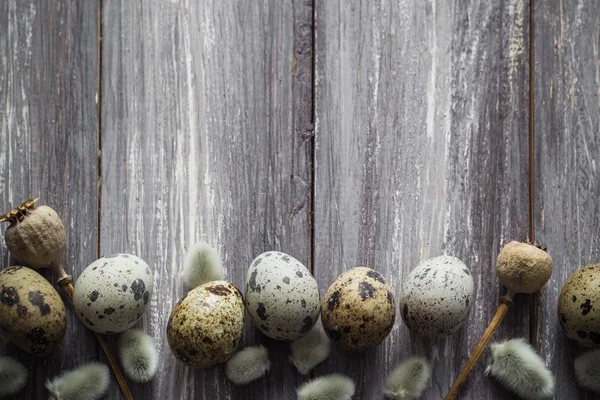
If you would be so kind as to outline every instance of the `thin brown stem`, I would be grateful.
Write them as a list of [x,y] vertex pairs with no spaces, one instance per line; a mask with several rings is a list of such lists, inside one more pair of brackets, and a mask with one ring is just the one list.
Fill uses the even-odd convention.
[[[128,400],[133,400],[133,397],[125,379],[117,363],[102,336],[98,332],[93,332],[96,338],[103,350],[107,358],[119,385],[125,399]],[[74,288],[72,284],[72,277],[66,273],[61,264],[57,264],[54,269],[58,277],[57,283],[64,289],[71,301],[73,300]]]
[[507,313],[509,307],[512,303],[511,296],[508,295],[503,297],[496,313],[473,352],[446,396],[444,400],[453,400],[457,399],[460,390],[466,381],[468,377],[485,351],[495,332]]

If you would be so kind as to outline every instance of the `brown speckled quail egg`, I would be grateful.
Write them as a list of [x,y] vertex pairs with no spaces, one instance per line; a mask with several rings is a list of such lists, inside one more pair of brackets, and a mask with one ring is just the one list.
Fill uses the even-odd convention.
[[79,276],[76,283],[73,298],[74,307],[77,315],[84,325],[93,331],[104,334],[120,333],[132,327],[139,320],[146,310],[153,291],[153,276],[149,265],[137,256],[126,254],[117,254],[99,259],[88,266]]
[[567,336],[586,347],[596,347],[600,346],[600,264],[588,265],[579,269],[571,275],[563,286],[558,302],[558,314],[560,322]]
[[293,257],[281,252],[270,251],[262,254],[255,258],[246,272],[245,302],[253,323],[267,336],[277,340],[294,340],[309,332],[317,321],[320,311],[320,297],[316,280],[305,266]]
[[371,268],[357,267],[342,273],[332,284],[328,289],[322,303],[321,317],[324,329],[331,340],[339,346],[345,349],[355,351],[361,351],[377,345],[387,337],[393,327],[396,313],[395,302],[388,283],[380,274]]
[[230,358],[236,349],[242,336],[245,317],[244,301],[240,292],[233,284],[226,281],[213,281],[199,286],[192,290],[180,300],[172,311],[167,325],[167,337],[169,345],[176,358],[188,365],[195,368],[207,368],[223,362]]
[[13,266],[0,271],[0,336],[27,352],[36,355],[45,355],[51,352],[62,342],[66,329],[66,316],[64,304],[59,294],[47,280],[34,270],[19,266]]
[[472,277],[466,265],[460,259],[450,256],[440,256],[429,259],[418,266],[408,275],[402,286],[402,290],[399,302],[399,307],[402,318],[407,327],[414,332],[428,339],[438,339],[451,335],[460,329],[467,320],[469,311],[473,303],[474,293],[474,286]]

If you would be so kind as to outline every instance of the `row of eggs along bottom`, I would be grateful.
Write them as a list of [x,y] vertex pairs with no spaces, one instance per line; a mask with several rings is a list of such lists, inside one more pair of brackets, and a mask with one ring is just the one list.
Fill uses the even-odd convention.
[[[242,335],[246,308],[256,328],[272,339],[290,341],[300,338],[311,330],[320,315],[325,332],[334,343],[347,350],[360,351],[380,344],[392,330],[396,314],[395,299],[388,283],[381,274],[370,268],[360,267],[347,270],[332,283],[321,301],[316,280],[301,262],[289,255],[275,251],[265,252],[254,259],[246,273],[245,296],[231,283],[224,280],[219,258],[209,246],[203,244],[192,247],[186,259],[184,276],[190,291],[174,306],[167,327],[167,339],[173,354],[188,366],[206,368],[225,361],[235,352]],[[81,273],[76,282],[73,300],[77,316],[86,327],[98,333],[113,334],[123,332],[136,324],[146,310],[153,292],[153,275],[150,267],[140,258],[127,254],[118,254],[96,260]],[[450,256],[440,256],[425,261],[413,270],[404,281],[399,299],[399,308],[403,321],[409,329],[428,339],[438,339],[453,334],[465,324],[474,298],[474,284],[469,269],[461,260]],[[10,267],[0,271],[0,335],[27,352],[40,355],[49,354],[62,341],[66,328],[65,304],[51,284],[35,271],[25,267]],[[561,324],[569,337],[589,348],[600,344],[600,307],[595,304],[600,298],[600,266],[591,265],[580,269],[566,282],[559,300],[559,313]]]

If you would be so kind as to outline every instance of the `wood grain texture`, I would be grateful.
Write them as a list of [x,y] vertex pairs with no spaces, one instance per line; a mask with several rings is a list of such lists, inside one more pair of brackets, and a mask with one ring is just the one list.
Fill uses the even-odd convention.
[[[161,357],[156,379],[149,385],[131,385],[135,398],[176,399],[259,399],[292,398],[300,379],[288,362],[287,344],[271,341],[258,334],[247,318],[242,346],[263,343],[271,350],[272,369],[266,378],[248,386],[236,388],[226,380],[223,365],[209,370],[192,370],[173,358],[165,338],[165,330],[173,304],[185,293],[181,276],[182,260],[188,246],[203,239],[220,249],[228,279],[243,289],[245,270],[255,256],[269,249],[283,250],[310,266],[311,157],[313,144],[310,125],[312,84],[311,67],[312,14],[309,1],[150,1],[140,2],[105,0],[103,4],[103,44],[101,253],[132,252],[142,257],[154,268],[155,286],[150,309],[141,325],[154,336]],[[118,387],[112,385],[108,398],[118,397]]]
[[[66,270],[75,277],[97,254],[97,135],[98,127],[97,112],[98,71],[97,2],[61,1],[20,1],[10,0],[0,2],[0,146],[0,206],[4,212],[30,198],[41,196],[40,204],[46,204],[54,208],[62,218],[67,230]],[[26,390],[14,398],[37,399],[48,398],[44,385],[47,378],[85,362],[97,359],[97,347],[94,337],[78,320],[63,293],[63,298],[67,306],[67,333],[63,344],[55,353],[43,358],[29,356],[10,345],[3,346],[1,353],[15,356],[29,368],[29,377]],[[5,244],[1,239],[0,258],[3,269],[11,263]],[[44,275],[52,280],[51,271],[44,271]]]
[[[323,291],[343,270],[360,265],[376,268],[388,279],[398,297],[404,277],[423,260],[446,252],[465,260],[475,279],[476,300],[465,329],[445,340],[430,342],[411,335],[398,316],[391,334],[381,346],[361,354],[350,354],[336,349],[328,361],[316,369],[317,375],[339,370],[357,380],[357,399],[382,399],[383,378],[398,361],[410,355],[425,354],[435,362],[434,379],[423,399],[443,398],[495,312],[503,290],[496,281],[494,268],[497,251],[510,240],[525,240],[528,230],[528,53],[528,1],[517,0],[497,2],[459,1],[455,2],[387,1],[316,2],[316,66],[315,275]],[[460,399],[507,399],[513,397],[484,376],[481,362],[463,389]],[[527,298],[519,298],[496,335],[498,339],[529,335],[529,307]]]
[[580,267],[600,260],[600,177],[599,167],[600,137],[600,12],[596,1],[563,2],[556,0],[535,0],[535,90],[536,230],[537,240],[547,246],[553,260],[553,275],[543,291],[537,312],[536,343],[559,382],[555,399],[597,399],[596,395],[576,387],[573,372],[573,361],[582,351],[563,334],[557,315],[557,301],[563,285],[569,276]]

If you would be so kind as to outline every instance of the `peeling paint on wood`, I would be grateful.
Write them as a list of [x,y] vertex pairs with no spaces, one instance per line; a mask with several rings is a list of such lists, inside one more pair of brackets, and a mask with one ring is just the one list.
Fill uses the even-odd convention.
[[[188,247],[202,239],[217,247],[222,255],[227,278],[243,290],[244,272],[255,256],[269,249],[284,250],[310,267],[311,156],[312,22],[311,1],[224,2],[207,0],[194,2],[132,1],[105,1],[103,8],[103,98],[101,254],[130,251],[145,259],[154,268],[155,294],[142,326],[154,336],[161,356],[156,380],[147,385],[132,385],[135,398],[178,399],[218,398],[225,399],[294,398],[295,388],[302,380],[288,361],[288,345],[262,337],[248,319],[241,346],[263,344],[269,349],[273,366],[266,378],[242,388],[227,382],[223,366],[205,370],[192,370],[173,358],[163,333],[173,305],[185,293],[181,275],[183,257]],[[109,396],[118,397],[118,386],[113,385]]]
[[[359,265],[375,268],[388,279],[398,298],[403,278],[423,260],[444,253],[462,258],[472,270],[478,296],[465,330],[450,338],[432,343],[410,334],[398,316],[391,334],[381,346],[359,355],[335,350],[331,358],[316,370],[318,375],[337,370],[356,379],[358,399],[382,399],[383,379],[398,361],[411,355],[427,355],[435,364],[434,379],[424,398],[443,398],[495,312],[501,291],[494,274],[495,258],[501,246],[513,239],[526,239],[528,229],[527,146],[528,52],[528,3],[471,2],[354,1],[348,2],[317,2],[316,57],[315,272],[323,291],[342,271]],[[461,399],[500,399],[509,396],[483,375],[483,364],[478,365],[461,395]],[[498,339],[529,335],[528,299],[520,297],[497,334]]]
[[[40,203],[53,207],[61,217],[67,230],[67,252],[64,260],[67,271],[76,278],[79,272],[96,257],[97,237],[97,181],[97,106],[94,100],[98,90],[97,6],[95,2],[63,1],[22,1],[9,0],[0,2],[0,204],[3,213],[31,198],[41,197]],[[94,336],[79,321],[63,294],[67,310],[67,332],[63,343],[55,353],[43,358],[27,355],[10,345],[2,345],[1,353],[15,356],[29,368],[29,378],[25,391],[13,397],[17,399],[38,399],[47,398],[44,382],[62,370],[72,368],[86,361],[96,360],[98,351]],[[0,246],[1,268],[6,267],[13,262],[2,238]],[[51,271],[42,271],[43,275],[52,280]],[[6,225],[1,230],[3,235]]]
[[568,340],[562,331],[556,313],[559,294],[568,277],[580,267],[600,261],[600,174],[598,170],[600,147],[600,82],[598,78],[600,67],[600,14],[597,1],[564,2],[557,0],[536,0],[535,51],[536,67],[535,71],[536,193],[536,239],[546,246],[553,259],[553,275],[541,294],[536,314],[536,338],[537,346],[559,382],[555,399],[594,399],[598,396],[576,387],[573,371],[573,359],[583,351]]

